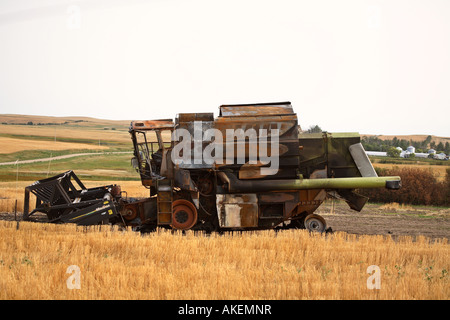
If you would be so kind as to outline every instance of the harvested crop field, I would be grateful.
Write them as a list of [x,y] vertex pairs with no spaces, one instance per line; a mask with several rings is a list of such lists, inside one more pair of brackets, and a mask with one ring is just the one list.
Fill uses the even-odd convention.
[[129,133],[125,130],[111,130],[108,128],[94,128],[87,126],[72,127],[63,125],[59,126],[50,125],[48,126],[35,126],[13,125],[0,125],[0,134],[7,135],[13,135],[43,137],[53,137],[69,139],[100,139],[103,141],[109,141],[130,142]]
[[35,140],[20,139],[1,137],[0,140],[0,154],[5,154],[17,152],[27,150],[25,151],[34,150],[70,150],[74,149],[93,150],[101,150],[108,149],[108,147],[82,143],[75,143],[67,142]]
[[[0,215],[0,232],[0,299],[24,300],[55,299],[102,299],[203,300],[243,300],[362,299],[389,300],[393,299],[446,300],[450,295],[450,247],[447,242],[450,235],[450,209],[392,204],[369,204],[359,213],[350,210],[345,202],[328,200],[317,212],[325,218],[332,232],[320,234],[298,229],[216,233],[177,232],[161,229],[155,232],[143,234],[128,229],[123,231],[109,226],[91,227],[78,227],[72,224],[62,225],[23,221],[16,223],[11,212]],[[374,266],[380,273],[380,287],[376,289],[367,282]],[[75,267],[80,277],[76,290],[67,287],[74,272]],[[127,185],[131,190],[139,184],[134,180]],[[45,216],[39,214],[35,219],[45,221]],[[16,219],[22,219],[19,212]]]
[[[85,228],[72,225],[41,224],[22,222],[18,228],[15,222],[0,221],[0,299],[148,299],[163,300],[232,299],[271,300],[334,299],[448,299],[450,288],[448,276],[450,252],[447,239],[431,241],[425,237],[400,237],[396,239],[378,235],[358,236],[341,232],[330,234],[309,233],[304,230],[263,231],[203,234],[190,231],[183,233],[163,230],[143,235],[129,230],[121,231],[106,226]],[[377,268],[376,280],[372,283],[373,268]]]
[[446,176],[446,171],[449,167],[450,166],[438,165],[432,165],[418,161],[418,163],[416,164],[400,164],[378,163],[373,163],[374,168],[376,168],[391,169],[396,167],[399,168],[407,168],[422,169],[426,169],[431,171],[438,181],[444,181]]

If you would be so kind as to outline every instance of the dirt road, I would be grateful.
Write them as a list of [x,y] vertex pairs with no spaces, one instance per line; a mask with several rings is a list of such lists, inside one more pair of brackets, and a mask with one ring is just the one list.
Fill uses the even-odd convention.
[[342,231],[354,234],[386,235],[390,235],[394,237],[403,236],[411,236],[415,237],[420,235],[432,238],[445,238],[450,239],[450,208],[422,207],[415,207],[397,208],[394,206],[375,204],[367,204],[361,212],[352,211],[344,202],[337,202],[333,211],[331,201],[321,206],[317,212],[326,219],[328,227],[331,227],[333,231]]
[[58,156],[47,158],[34,159],[18,161],[0,163],[0,166],[7,165],[27,164],[28,163],[42,162],[58,160],[70,158],[74,157],[85,156],[99,155],[110,154],[120,154],[133,153],[131,152],[125,151],[127,152],[111,152],[91,153],[84,153],[70,154]]

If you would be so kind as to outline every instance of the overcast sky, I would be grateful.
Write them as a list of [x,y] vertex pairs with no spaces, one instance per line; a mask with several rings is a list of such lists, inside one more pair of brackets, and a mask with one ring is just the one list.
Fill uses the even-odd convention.
[[157,0],[87,0],[83,1],[29,0],[1,0],[0,5],[0,113],[31,114],[57,116],[87,116],[108,119],[136,120],[170,118],[181,112],[213,112],[217,117],[220,104],[291,101],[303,129],[316,124],[330,132],[355,132],[377,134],[430,134],[449,137],[450,81],[450,1],[374,0],[269,1]]

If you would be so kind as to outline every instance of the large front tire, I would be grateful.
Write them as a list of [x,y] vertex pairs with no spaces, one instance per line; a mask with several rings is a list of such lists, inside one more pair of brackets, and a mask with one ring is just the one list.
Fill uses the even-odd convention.
[[194,204],[186,199],[180,199],[173,202],[172,217],[172,228],[180,230],[187,230],[193,227],[197,222],[197,210]]

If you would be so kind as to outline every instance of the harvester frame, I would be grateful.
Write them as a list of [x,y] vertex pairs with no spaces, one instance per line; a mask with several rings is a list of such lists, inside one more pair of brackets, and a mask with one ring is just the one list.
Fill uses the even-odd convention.
[[[221,105],[219,116],[215,119],[212,113],[179,113],[174,122],[170,119],[132,122],[129,130],[134,146],[133,164],[141,177],[142,184],[149,189],[156,208],[156,216],[145,220],[156,226],[168,226],[177,229],[238,230],[250,230],[290,226],[320,231],[327,229],[325,219],[313,213],[326,198],[331,196],[343,199],[355,210],[360,211],[368,199],[356,193],[355,188],[379,188],[398,189],[401,185],[400,177],[378,177],[360,142],[360,136],[356,133],[338,133],[300,134],[297,119],[290,102],[229,105]],[[180,142],[174,132],[181,129],[185,130],[195,137],[198,132],[205,132],[213,128],[223,133],[230,129],[267,128],[278,128],[280,132],[279,139],[279,168],[275,175],[261,175],[261,167],[268,167],[259,163],[252,165],[249,160],[249,138],[232,140],[237,155],[238,144],[244,145],[246,162],[240,164],[235,161],[229,164],[225,161],[210,163],[195,161],[193,154],[189,163],[174,164],[173,149]],[[155,133],[158,148],[149,153],[147,134]],[[210,144],[201,139],[201,152]],[[194,137],[191,149],[196,149]],[[228,141],[221,141],[225,146]]]

